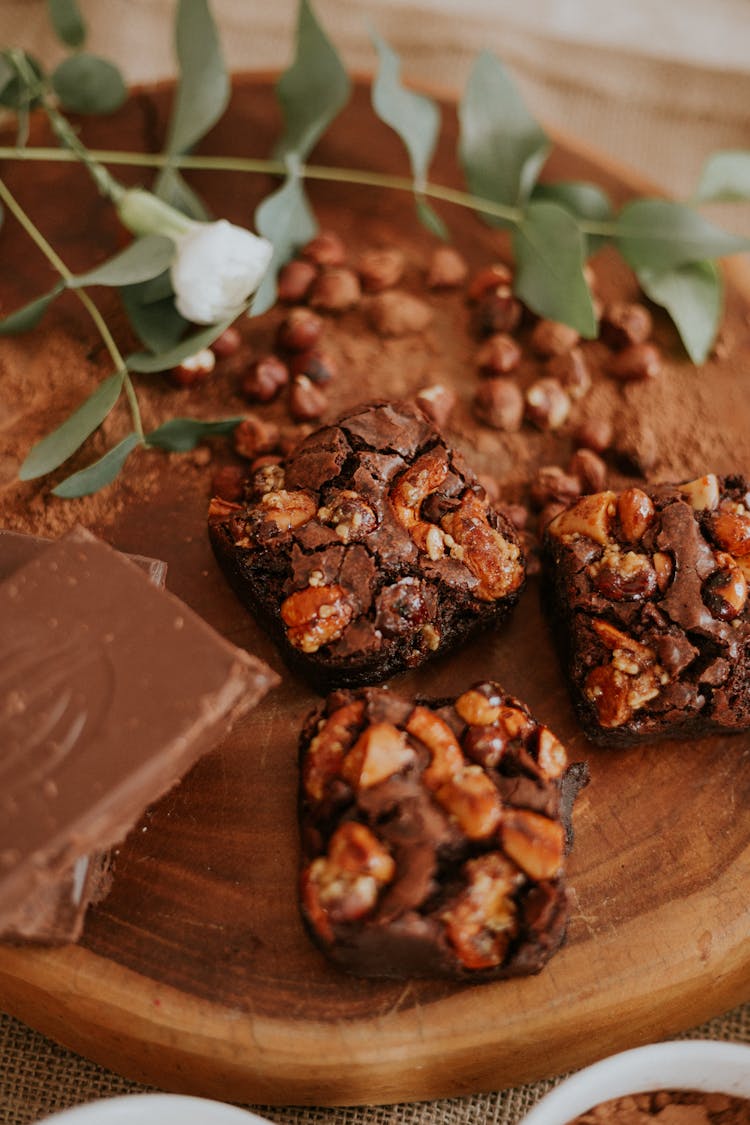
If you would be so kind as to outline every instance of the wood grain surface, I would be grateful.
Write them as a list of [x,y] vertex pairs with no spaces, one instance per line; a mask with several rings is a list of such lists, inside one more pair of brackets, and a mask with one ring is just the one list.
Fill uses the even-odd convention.
[[[259,1104],[356,1104],[417,1100],[494,1089],[561,1072],[621,1048],[668,1036],[750,998],[750,737],[665,742],[618,752],[595,750],[577,727],[532,579],[510,623],[393,685],[441,696],[491,676],[519,695],[567,744],[571,759],[589,759],[592,780],[575,807],[575,847],[569,862],[572,914],[567,944],[539,976],[464,988],[436,982],[371,982],[348,977],[330,967],[308,940],[297,913],[296,742],[300,722],[317,698],[302,682],[285,672],[283,684],[138,825],[117,853],[113,891],[91,914],[81,943],[59,950],[0,947],[0,1006],[66,1045],[129,1077],[167,1089]],[[204,528],[210,469],[177,469],[174,457],[146,455],[86,521],[118,547],[168,561],[168,586],[224,634],[283,670],[274,649],[231,595],[212,557]],[[733,443],[718,443],[727,403],[745,383],[733,424],[746,473],[747,376],[747,285],[737,268],[731,275],[728,323],[736,346],[729,358],[714,364],[704,426],[717,438],[714,470],[727,471]],[[362,190],[322,187],[312,192],[321,218],[356,239],[364,231],[400,231],[409,252],[426,255],[430,237],[415,229],[408,200]],[[112,224],[76,170],[45,169],[35,177],[13,166],[6,174],[30,209],[41,208],[64,240],[72,266],[85,256],[88,225],[73,231],[45,200],[51,185],[74,183],[88,202],[104,255],[117,238]],[[399,144],[372,119],[361,91],[320,150],[321,162],[402,169]],[[206,144],[206,151],[265,153],[279,121],[266,83],[241,82],[229,119]],[[570,141],[558,144],[551,169],[555,177],[594,178],[621,199],[638,186]],[[435,362],[468,402],[466,365],[456,363],[456,317],[467,349],[465,313],[446,300],[432,340]],[[254,201],[270,185],[205,174],[194,179],[219,212],[246,223]],[[158,142],[163,100],[140,97],[117,120],[117,144]],[[498,238],[470,215],[444,211],[472,264],[493,260]],[[51,519],[84,518],[84,510],[45,500],[22,508],[20,498],[4,522],[49,533]],[[377,386],[387,395],[409,392],[409,367],[391,353],[377,361]],[[458,436],[482,471],[504,466],[491,434],[478,440],[468,424]],[[436,181],[455,182],[455,121],[449,114],[435,172]],[[5,300],[29,299],[42,270],[23,263],[14,279],[0,281]],[[358,374],[336,383],[335,407],[357,401],[376,376]],[[46,332],[90,336],[72,305],[51,317]],[[20,233],[10,227],[3,233],[6,262],[24,254]],[[89,142],[113,147],[109,124],[87,124]],[[677,365],[689,370],[668,325],[658,327]],[[538,438],[537,461],[563,456],[551,439]],[[687,462],[704,448],[697,438]]]

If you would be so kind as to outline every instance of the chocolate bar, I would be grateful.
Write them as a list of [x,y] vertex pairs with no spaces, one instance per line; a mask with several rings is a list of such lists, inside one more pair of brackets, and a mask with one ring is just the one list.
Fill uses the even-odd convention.
[[165,591],[154,588],[140,568],[82,529],[76,529],[15,571],[0,588],[0,929],[20,917],[29,898],[55,883],[83,857],[102,852],[122,839],[146,807],[177,783],[202,753],[214,747],[235,720],[249,710],[278,679],[261,661],[228,643],[183,603]]

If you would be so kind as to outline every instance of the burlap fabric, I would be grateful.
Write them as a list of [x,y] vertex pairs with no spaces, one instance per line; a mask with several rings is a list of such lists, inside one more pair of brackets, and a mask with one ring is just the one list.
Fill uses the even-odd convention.
[[[369,15],[406,60],[409,77],[460,90],[478,50],[495,50],[512,69],[536,115],[647,176],[677,196],[689,197],[705,155],[721,148],[750,148],[750,70],[740,44],[750,42],[750,8],[737,0],[684,0],[680,3],[630,3],[611,13],[597,0],[583,0],[557,7],[549,0],[525,0],[522,6],[499,0],[318,0],[316,7],[351,67],[367,71],[374,61],[367,37],[366,19]],[[145,1090],[57,1046],[14,1019],[0,1014],[0,1125],[28,1125],[53,1112],[91,1100]],[[493,1094],[408,1105],[338,1109],[252,1107],[275,1122],[314,1125],[454,1125],[477,1121],[498,1125],[515,1123],[559,1078]],[[170,0],[81,0],[90,25],[92,49],[118,58],[131,81],[144,81],[172,73]],[[282,67],[289,59],[295,0],[276,0],[272,5],[244,0],[213,0],[231,66],[239,70]],[[30,46],[41,56],[53,60],[57,49],[49,33],[44,0],[0,0],[0,44]],[[750,1003],[689,1032],[689,1036],[750,1042]],[[721,219],[737,230],[750,231],[749,208],[722,212]]]

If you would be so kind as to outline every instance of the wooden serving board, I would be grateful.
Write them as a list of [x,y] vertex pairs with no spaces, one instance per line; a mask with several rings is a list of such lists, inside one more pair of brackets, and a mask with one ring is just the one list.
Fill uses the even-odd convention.
[[[370,982],[341,975],[311,946],[296,911],[296,740],[299,724],[317,697],[289,672],[280,687],[139,824],[117,853],[113,891],[91,914],[81,943],[59,950],[0,947],[0,1006],[64,1044],[129,1077],[177,1091],[260,1104],[388,1103],[490,1090],[561,1072],[622,1048],[670,1035],[750,998],[750,736],[675,741],[618,752],[596,750],[584,739],[572,712],[532,579],[509,626],[476,639],[457,654],[403,678],[393,686],[443,696],[490,676],[524,699],[568,745],[571,759],[588,758],[592,780],[575,807],[576,843],[568,866],[573,910],[567,944],[538,977],[470,987],[431,982]],[[47,485],[15,487],[6,473],[4,523],[45,534],[79,518],[121,548],[167,560],[169,586],[223,633],[283,670],[272,646],[238,605],[213,561],[204,529],[210,469],[193,459],[145,454],[103,499],[68,505],[46,498]],[[695,471],[729,471],[733,450],[747,473],[747,284],[735,269],[729,299],[730,356],[697,373],[683,360],[671,329],[661,321],[657,330],[686,390],[701,401],[705,427],[681,453]],[[47,202],[71,191],[97,224],[98,258],[112,252],[117,232],[78,169],[44,168],[34,175],[13,166],[6,177],[77,269],[91,262],[91,238]],[[459,300],[438,297],[439,319],[429,339],[431,361],[460,392],[457,434],[482,471],[513,475],[512,450],[470,430],[467,404],[474,388],[465,310]],[[425,259],[432,242],[412,220],[410,200],[359,189],[327,188],[313,193],[320,216],[355,241],[400,233],[409,252]],[[404,167],[398,143],[369,115],[362,90],[321,148],[320,161],[389,170]],[[279,123],[267,83],[245,81],[207,151],[266,152]],[[368,392],[407,394],[419,358],[373,342],[372,370],[339,374],[334,405],[346,406]],[[45,337],[3,344],[5,363],[43,363],[65,337],[88,358],[91,334],[71,302],[50,316]],[[112,123],[87,123],[89,143],[108,147],[158,141],[165,102],[141,96]],[[566,140],[552,157],[555,178],[594,178],[620,199],[638,185]],[[205,175],[196,180],[218,211],[244,223],[269,183]],[[39,292],[45,267],[33,261],[20,233],[8,223],[0,247],[4,260],[20,262],[13,282],[1,280],[8,307]],[[156,413],[235,413],[239,402],[229,387],[223,411],[216,400],[143,383],[142,392]],[[498,238],[469,214],[444,212],[473,266],[493,260]],[[434,179],[454,183],[455,120],[449,114]],[[663,391],[634,390],[620,396],[627,411],[666,410]],[[532,437],[532,461],[564,460],[564,438]],[[719,440],[729,403],[736,440]],[[623,274],[609,264],[604,273],[619,286]],[[33,426],[21,406],[13,424]],[[707,447],[716,453],[714,464],[701,464]],[[679,432],[664,413],[665,432]]]

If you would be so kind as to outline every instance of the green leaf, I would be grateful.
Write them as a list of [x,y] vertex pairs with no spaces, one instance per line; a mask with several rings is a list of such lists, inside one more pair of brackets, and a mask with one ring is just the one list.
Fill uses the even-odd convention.
[[58,283],[50,292],[35,299],[26,305],[0,320],[0,336],[20,334],[35,328],[52,302],[64,289],[64,283]]
[[16,73],[13,67],[4,55],[0,55],[0,98],[2,98],[3,93],[14,78]]
[[372,104],[377,115],[397,133],[407,149],[416,189],[420,189],[425,183],[429,166],[434,153],[440,126],[440,112],[437,105],[432,99],[412,91],[403,86],[400,80],[401,62],[398,55],[380,36],[373,32],[372,36],[379,58],[379,68],[372,86]]
[[[39,105],[39,97],[31,95],[29,86],[20,73],[9,52],[5,51],[0,57],[5,65],[11,72],[9,76],[3,71],[5,78],[0,85],[0,105],[16,111],[25,111]],[[44,77],[44,70],[39,61],[28,53],[22,52],[23,58],[35,84]]]
[[80,48],[86,40],[86,28],[78,7],[77,0],[48,0],[48,8],[53,28],[58,38],[70,48]]
[[276,280],[280,266],[292,256],[298,248],[310,240],[317,231],[317,223],[307,201],[305,192],[297,172],[292,168],[282,186],[264,199],[256,209],[254,221],[257,232],[270,240],[273,245],[273,255],[268,269],[252,303],[251,310],[252,315],[260,315],[274,304],[276,293]]
[[138,239],[107,261],[85,273],[74,276],[67,283],[69,287],[81,287],[94,285],[111,286],[123,286],[152,279],[163,273],[169,266],[174,255],[174,244],[172,240],[159,235],[147,235]]
[[118,109],[126,100],[127,90],[119,70],[110,62],[92,54],[81,52],[64,59],[52,74],[52,84],[64,108],[70,111],[85,114],[109,114]]
[[200,221],[209,221],[212,217],[208,209],[198,195],[186,181],[178,169],[170,167],[165,167],[160,174],[155,190],[159,198],[193,219]]
[[33,447],[22,464],[19,473],[19,480],[35,479],[55,469],[71,456],[107,416],[119,397],[125,374],[119,370],[104,380],[88,399],[83,402],[67,420]]
[[130,433],[117,445],[111,449],[101,458],[84,469],[73,474],[51,490],[54,495],[64,498],[76,498],[93,493],[111,483],[119,473],[131,452],[144,441],[138,433]]
[[224,113],[230,96],[230,84],[224,61],[216,27],[206,0],[180,0],[177,11],[175,31],[175,42],[179,68],[179,83],[174,107],[169,127],[166,150],[170,154],[182,153],[188,150],[212,128]]
[[145,436],[147,444],[175,452],[186,452],[192,450],[204,437],[231,433],[243,419],[243,415],[214,421],[205,421],[188,418],[173,418]]
[[575,219],[560,204],[544,201],[530,203],[522,222],[513,237],[513,247],[516,261],[515,292],[530,308],[541,316],[568,324],[586,338],[594,338],[598,332],[590,293],[583,274],[584,254],[584,241]]
[[444,241],[450,240],[450,233],[447,226],[441,217],[422,196],[416,195],[415,199],[417,215],[420,222],[435,235]]
[[230,317],[219,324],[209,326],[183,339],[171,349],[155,354],[140,352],[127,357],[128,370],[141,373],[156,373],[169,370],[204,348],[209,347],[218,336],[229,327],[243,310],[239,308]]
[[645,270],[637,271],[638,280],[643,290],[650,299],[668,311],[678,330],[690,358],[697,364],[703,363],[711,350],[721,320],[723,305],[723,283],[720,271],[714,262],[706,261],[690,263],[662,273],[655,273]]
[[[527,201],[550,146],[547,136],[529,113],[517,89],[501,63],[491,53],[483,52],[476,61],[459,107],[460,138],[459,155],[471,193],[501,204],[515,205]],[[497,226],[498,220],[489,220]]]
[[293,152],[303,161],[349,99],[351,84],[335,48],[320,25],[308,0],[300,0],[296,33],[296,52],[294,61],[277,82],[276,92],[283,111],[285,126],[283,134],[275,149],[276,156],[281,159]]
[[615,221],[617,245],[624,258],[636,271],[645,269],[660,273],[688,263],[720,257],[750,248],[750,241],[717,228],[685,204],[659,199],[640,199],[626,205]]
[[[140,341],[153,353],[167,352],[174,348],[184,333],[188,323],[178,312],[175,306],[168,273],[152,281],[121,287],[120,294],[130,322]],[[167,294],[158,298],[151,295],[162,281]]]
[[713,154],[708,158],[701,172],[695,198],[701,202],[730,202],[750,200],[750,151],[734,150],[727,150]]
[[[578,219],[600,222],[611,222],[613,217],[611,202],[606,193],[596,185],[587,182],[571,181],[561,181],[554,183],[536,184],[530,197],[535,201],[545,201],[558,203]],[[595,234],[585,234],[586,256],[593,253],[609,240],[607,236]]]

